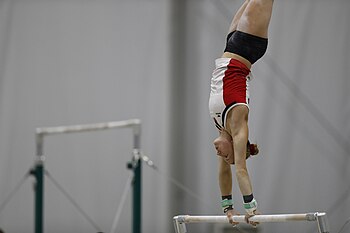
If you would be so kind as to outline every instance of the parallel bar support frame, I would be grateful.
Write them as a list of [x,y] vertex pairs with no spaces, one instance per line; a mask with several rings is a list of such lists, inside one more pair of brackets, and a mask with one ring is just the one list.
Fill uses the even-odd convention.
[[65,126],[51,127],[36,128],[36,152],[37,158],[34,167],[31,171],[31,175],[33,175],[36,181],[35,186],[35,214],[34,218],[35,226],[34,233],[44,233],[44,165],[45,158],[43,150],[44,146],[44,137],[46,136],[60,134],[76,133],[105,130],[119,128],[133,128],[133,150],[133,161],[135,165],[133,168],[134,173],[133,196],[133,233],[141,233],[141,195],[142,197],[141,190],[142,190],[141,183],[141,159],[139,155],[140,153],[141,129],[141,121],[138,119],[130,119],[128,120],[92,124],[78,125]]

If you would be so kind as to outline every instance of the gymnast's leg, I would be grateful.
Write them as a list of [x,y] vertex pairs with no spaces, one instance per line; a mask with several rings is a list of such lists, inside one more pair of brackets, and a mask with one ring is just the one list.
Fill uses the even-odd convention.
[[237,27],[242,15],[246,8],[249,2],[249,0],[245,0],[245,1],[241,6],[234,16],[232,20],[231,24],[229,28],[229,32],[228,33],[232,32],[238,29],[237,28]]
[[[243,105],[235,106],[228,114],[227,121],[227,128],[233,139],[233,144],[235,157],[236,173],[237,179],[243,196],[252,194],[251,183],[247,172],[246,163],[246,146],[248,138],[248,108]],[[237,30],[261,37],[267,37],[268,27],[272,12],[273,0],[250,0],[240,18],[237,26]]]
[[[232,139],[225,129],[221,129],[219,137],[214,141],[215,148],[217,149],[217,154],[222,157],[219,157],[219,185],[222,197],[222,206],[224,213],[226,213],[231,224],[239,224],[231,221],[230,216],[238,214],[233,207],[232,200],[232,173],[230,165],[234,159],[233,148],[232,143]],[[230,25],[229,29],[229,33],[230,33],[236,30],[241,17],[247,6],[250,0],[245,0],[234,16]]]
[[[248,115],[249,111],[247,106],[243,105],[238,105],[229,112],[227,116],[226,128],[231,135],[233,140],[233,148],[235,157],[236,173],[238,184],[244,199],[244,205],[249,215],[255,214],[257,204],[253,196],[253,191],[246,165],[246,146],[248,138]],[[272,12],[273,0],[250,0],[240,18],[237,25],[237,30],[258,37],[267,38],[268,34],[268,28]],[[242,57],[242,59],[237,59],[243,62],[241,63],[247,64],[250,59]],[[248,66],[252,64],[248,64]]]
[[272,13],[272,9],[274,0],[250,0],[248,3],[237,24],[237,30],[253,35],[258,36],[264,38],[268,38],[268,29]]
[[[219,132],[219,137],[215,139],[213,143],[217,151],[217,155],[221,156],[225,160],[230,164],[232,164],[232,157],[234,157],[233,152],[232,143],[232,139],[225,129],[221,129]],[[245,0],[234,16],[230,25],[228,34],[236,30],[241,17],[246,8],[249,2],[249,0]],[[220,166],[219,170],[222,167]],[[231,160],[231,162],[228,161]],[[229,176],[229,174],[226,175]],[[230,173],[231,175],[231,170]],[[226,176],[221,176],[224,177]]]

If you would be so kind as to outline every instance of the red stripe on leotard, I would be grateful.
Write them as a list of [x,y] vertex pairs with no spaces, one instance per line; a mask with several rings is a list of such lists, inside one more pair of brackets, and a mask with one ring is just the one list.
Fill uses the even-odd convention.
[[250,71],[244,64],[239,61],[235,59],[231,59],[227,67],[223,80],[223,96],[224,102],[226,106],[230,105],[234,103],[246,103],[247,101],[247,80],[246,78]]

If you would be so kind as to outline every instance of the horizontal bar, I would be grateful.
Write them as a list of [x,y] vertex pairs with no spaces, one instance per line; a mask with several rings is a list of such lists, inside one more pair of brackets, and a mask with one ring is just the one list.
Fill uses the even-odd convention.
[[[291,214],[281,214],[261,215],[257,215],[253,216],[248,220],[256,222],[278,222],[299,221],[315,221],[317,224],[319,233],[330,233],[328,221],[326,213],[322,212],[315,212],[313,213]],[[174,216],[173,220],[175,231],[177,233],[187,233],[186,223],[229,223],[227,216],[196,216],[184,215]],[[230,218],[235,222],[246,222],[244,215],[235,215]]]
[[[250,218],[250,221],[259,222],[276,222],[299,221],[316,221],[318,215],[325,215],[325,213],[303,213],[301,214],[283,214],[261,215],[256,215]],[[228,223],[228,220],[226,216],[198,216],[182,215],[178,215],[180,216],[175,216],[174,219],[175,220],[179,223],[197,223],[201,222],[212,223]],[[232,216],[232,220],[236,222],[246,222],[245,220],[245,216],[243,215],[236,216]]]
[[141,121],[138,119],[130,119],[128,120],[111,122],[99,123],[92,124],[76,125],[67,126],[49,127],[37,128],[36,130],[36,134],[44,136],[45,135],[61,134],[68,133],[73,133],[91,131],[103,130],[116,128],[129,127],[136,126],[141,124]]
[[141,123],[140,119],[128,119],[130,120],[119,121],[100,123],[90,124],[74,125],[66,126],[48,127],[36,128],[36,152],[39,159],[37,161],[38,163],[42,163],[44,159],[43,152],[44,136],[50,135],[61,134],[73,133],[93,131],[97,131],[118,128],[133,127],[134,141],[134,148],[138,149],[140,145]]

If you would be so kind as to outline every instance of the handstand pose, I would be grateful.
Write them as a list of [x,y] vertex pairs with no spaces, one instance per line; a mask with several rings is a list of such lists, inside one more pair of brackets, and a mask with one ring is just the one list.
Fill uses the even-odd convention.
[[[221,58],[216,59],[215,63],[216,67],[211,80],[211,90],[209,102],[209,109],[216,126],[219,130],[220,134],[218,138],[213,141],[219,157],[219,183],[222,199],[221,203],[224,211],[229,219],[233,215],[238,215],[233,206],[232,195],[232,176],[230,164],[235,164],[235,173],[242,196],[243,194],[244,207],[247,213],[246,220],[253,225],[257,224],[248,220],[250,217],[258,213],[257,208],[257,202],[254,197],[251,183],[246,165],[246,159],[251,154],[257,154],[257,148],[255,144],[250,145],[248,141],[248,124],[249,102],[248,82],[251,78],[250,73],[251,66],[259,59],[263,56],[266,51],[268,42],[268,28],[272,12],[273,0],[246,0],[239,9],[234,17],[230,26],[225,50]],[[237,223],[230,220],[233,225]]]

